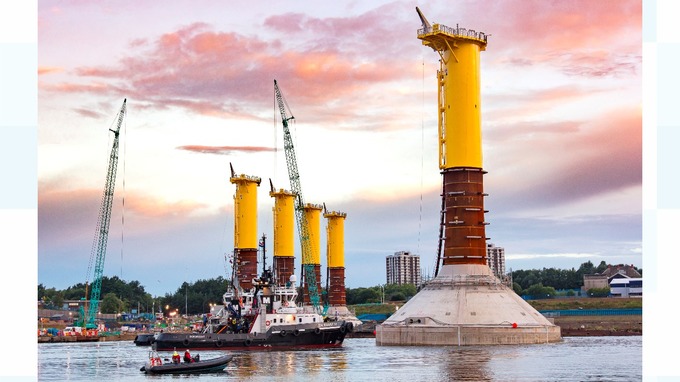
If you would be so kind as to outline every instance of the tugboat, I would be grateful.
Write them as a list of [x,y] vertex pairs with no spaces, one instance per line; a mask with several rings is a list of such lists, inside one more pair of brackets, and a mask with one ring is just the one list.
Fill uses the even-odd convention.
[[215,314],[211,316],[202,332],[198,333],[179,333],[163,332],[156,335],[152,345],[155,350],[164,351],[182,348],[200,350],[217,350],[221,349],[240,350],[256,350],[341,347],[347,333],[353,332],[353,324],[348,321],[328,321],[317,309],[307,310],[296,304],[297,292],[295,275],[291,275],[288,283],[284,287],[272,284],[273,279],[271,270],[264,270],[260,277],[252,280],[253,288],[246,292],[239,292],[238,282],[235,277],[233,291],[229,291],[223,295],[224,305],[215,310]]

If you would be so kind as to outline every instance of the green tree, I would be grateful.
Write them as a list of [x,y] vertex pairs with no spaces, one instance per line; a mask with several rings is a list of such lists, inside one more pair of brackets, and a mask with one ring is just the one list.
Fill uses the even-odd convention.
[[64,302],[64,297],[63,292],[56,292],[53,296],[51,300],[52,306],[56,309],[62,309]]
[[392,294],[389,297],[389,301],[404,301],[406,300],[406,296],[400,292]]
[[601,273],[605,271],[606,270],[608,266],[606,262],[605,261],[601,261],[596,270],[597,273]]
[[581,264],[578,270],[576,272],[582,279],[583,275],[587,275],[596,273],[596,269],[594,265],[591,261],[587,261],[587,262]]
[[587,290],[588,295],[592,297],[605,297],[609,296],[610,290],[610,288],[606,287],[608,288],[592,288]]
[[102,313],[107,314],[115,314],[119,313],[124,312],[126,307],[123,301],[117,297],[115,293],[107,293],[103,298],[100,305],[100,309]]
[[553,298],[556,294],[555,288],[545,286],[541,283],[535,284],[531,286],[526,290],[526,294],[534,298]]
[[516,282],[513,282],[513,289],[515,293],[521,296],[522,294],[522,289],[521,285]]

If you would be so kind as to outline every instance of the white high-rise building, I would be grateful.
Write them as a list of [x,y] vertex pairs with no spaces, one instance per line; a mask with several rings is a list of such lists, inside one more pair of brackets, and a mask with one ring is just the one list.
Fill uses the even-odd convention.
[[386,258],[386,279],[387,284],[414,284],[416,287],[420,285],[421,281],[420,259],[418,255],[413,255],[407,251],[399,251],[392,255],[388,255]]
[[496,247],[493,243],[487,243],[487,263],[493,274],[502,280],[506,275],[505,259],[504,248],[500,247]]

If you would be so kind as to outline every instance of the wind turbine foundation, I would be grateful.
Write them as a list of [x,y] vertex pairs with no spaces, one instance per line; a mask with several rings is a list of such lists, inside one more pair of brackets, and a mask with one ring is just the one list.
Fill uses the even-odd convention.
[[236,191],[234,197],[234,212],[235,216],[234,231],[234,265],[236,268],[236,276],[241,287],[248,289],[252,288],[252,279],[258,277],[257,266],[258,238],[257,231],[257,188],[262,180],[258,177],[242,175],[232,176],[229,181],[236,185]]
[[270,196],[274,197],[275,201],[273,209],[274,221],[274,247],[273,264],[275,280],[279,285],[285,285],[294,273],[294,234],[295,214],[294,210],[295,206],[295,193],[281,189],[277,191],[270,192]]
[[418,32],[418,39],[439,54],[440,68],[437,73],[439,137],[439,167],[443,177],[443,236],[444,246],[441,271],[394,314],[376,328],[376,344],[381,345],[484,345],[549,343],[561,340],[560,328],[552,323],[495,276],[487,264],[484,199],[481,129],[480,64],[479,54],[486,49],[487,37],[484,33],[457,27],[453,28],[438,24],[430,25],[420,10],[416,8],[423,26]]
[[[312,264],[314,268],[316,287],[317,290],[320,294],[321,288],[320,252],[320,218],[323,205],[307,203],[303,208],[308,224],[308,229],[310,249],[310,258],[301,260],[303,265]],[[303,275],[303,301],[306,303],[311,303],[308,287],[308,281]]]
[[334,306],[342,306],[346,305],[345,275],[344,250],[344,222],[346,217],[346,213],[332,211],[323,215],[327,220],[327,254],[328,274],[329,278],[328,283],[329,287],[328,294],[329,305]]

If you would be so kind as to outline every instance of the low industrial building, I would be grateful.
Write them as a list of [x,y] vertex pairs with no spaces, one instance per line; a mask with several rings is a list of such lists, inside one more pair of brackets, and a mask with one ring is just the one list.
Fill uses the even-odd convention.
[[642,278],[618,278],[611,281],[610,286],[610,295],[614,297],[642,297]]

